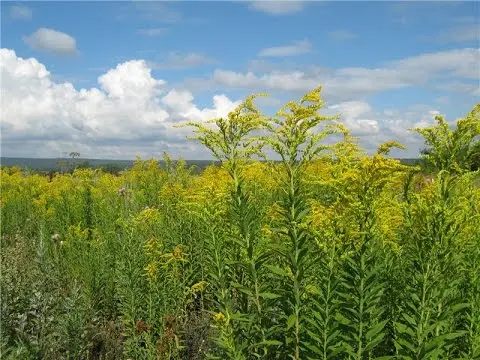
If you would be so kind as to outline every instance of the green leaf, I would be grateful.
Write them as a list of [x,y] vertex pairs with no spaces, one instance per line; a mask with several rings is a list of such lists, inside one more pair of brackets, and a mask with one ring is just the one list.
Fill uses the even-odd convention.
[[283,343],[279,341],[275,340],[264,340],[256,344],[258,346],[262,345],[279,346],[283,345]]
[[367,344],[365,347],[365,351],[369,351],[376,347],[383,339],[385,334],[383,333],[379,333],[378,336],[371,341],[367,343]]
[[259,296],[266,299],[275,299],[280,297],[282,296],[277,294],[266,292],[261,292],[263,293],[259,293]]
[[265,266],[272,272],[276,274],[281,276],[288,277],[288,273],[282,268],[278,266],[270,265]]
[[368,331],[367,332],[365,336],[367,340],[371,339],[374,337],[376,337],[379,332],[382,331],[388,321],[387,319],[376,324]]
[[292,314],[288,317],[287,322],[287,330],[288,330],[295,324],[296,320],[296,315],[294,314]]

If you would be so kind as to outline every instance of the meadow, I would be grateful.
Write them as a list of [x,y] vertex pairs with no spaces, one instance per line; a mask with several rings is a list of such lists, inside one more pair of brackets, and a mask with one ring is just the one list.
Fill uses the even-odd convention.
[[[249,97],[225,119],[214,119],[208,124],[185,123],[194,130],[193,140],[204,145],[221,165],[208,167],[199,173],[165,154],[163,166],[156,160],[139,160],[118,175],[90,169],[78,169],[69,174],[57,174],[53,177],[23,173],[17,168],[1,167],[1,359],[426,359],[480,359],[480,204],[479,167],[480,103],[452,128],[440,115],[432,127],[412,130],[425,139],[427,169],[406,165],[388,156],[392,148],[403,146],[394,141],[381,145],[374,154],[367,154],[336,116],[323,116],[320,87],[296,102],[289,102],[273,117],[264,116],[255,105],[256,96]],[[265,154],[274,152],[281,162],[268,161]]]

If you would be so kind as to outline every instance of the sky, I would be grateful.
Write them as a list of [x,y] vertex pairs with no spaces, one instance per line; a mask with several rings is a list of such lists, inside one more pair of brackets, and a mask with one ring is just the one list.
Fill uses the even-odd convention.
[[341,120],[359,140],[365,150],[372,152],[384,141],[397,140],[408,148],[392,154],[401,157],[417,157],[424,143],[409,128],[432,125],[437,114],[444,115],[451,123],[467,114],[480,100],[480,5],[474,1],[430,2],[360,1],[265,1],[175,1],[171,2],[149,1],[61,1],[1,2],[0,84],[1,88],[1,155],[8,157],[58,157],[75,150],[85,158],[128,159],[158,157],[166,151],[174,158],[195,159],[211,159],[209,152],[199,144],[186,138],[191,130],[175,126],[188,120],[202,122],[225,116],[247,96],[254,93],[267,92],[269,96],[258,100],[257,104],[267,115],[274,115],[286,101],[299,99],[307,92],[322,85],[322,95],[327,104],[322,110],[324,114],[341,114]]

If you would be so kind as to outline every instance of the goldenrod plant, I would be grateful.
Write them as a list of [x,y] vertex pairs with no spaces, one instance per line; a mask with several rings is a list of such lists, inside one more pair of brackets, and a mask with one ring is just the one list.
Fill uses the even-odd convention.
[[477,104],[465,118],[457,120],[455,129],[451,129],[450,125],[443,116],[438,115],[434,118],[437,124],[431,127],[413,129],[414,131],[423,136],[427,147],[423,157],[438,170],[444,170],[458,173],[463,171],[478,170],[480,123],[480,104]]
[[309,210],[303,177],[307,165],[323,151],[327,149],[327,145],[320,143],[324,138],[336,130],[331,126],[327,126],[314,134],[312,130],[323,123],[336,118],[336,116],[324,116],[318,112],[325,104],[320,96],[321,88],[317,88],[303,97],[299,102],[289,102],[279,111],[269,124],[270,136],[265,137],[265,142],[281,157],[282,181],[281,185],[283,192],[279,202],[279,219],[274,230],[276,236],[274,250],[281,265],[270,265],[270,270],[279,277],[278,283],[283,285],[277,289],[272,289],[272,294],[279,299],[278,323],[274,325],[277,332],[283,334],[282,349],[278,349],[286,357],[297,359],[304,358],[303,349],[305,345],[306,320],[309,316],[305,298],[310,280],[309,270],[313,263],[314,258],[309,255],[311,237],[306,220]]
[[17,168],[0,168],[1,211],[0,350],[2,359],[297,359],[366,360],[375,359],[480,359],[480,237],[479,120],[480,104],[454,124],[438,116],[433,126],[412,130],[425,139],[425,166],[408,166],[390,156],[390,149],[404,147],[393,140],[378,146],[377,151],[366,151],[337,115],[325,116],[320,87],[296,101],[287,102],[276,114],[267,117],[254,105],[259,94],[248,97],[225,117],[202,123],[186,122],[194,140],[209,150],[217,162],[199,172],[182,160],[173,160],[176,154],[163,154],[163,162],[156,159],[137,159],[132,167],[115,174],[80,167],[48,176]]
[[247,162],[256,155],[261,156],[262,144],[258,136],[254,136],[255,132],[261,131],[266,125],[266,119],[253,104],[258,95],[249,97],[225,118],[218,118],[209,122],[217,127],[212,129],[202,124],[191,122],[187,124],[195,127],[196,139],[208,148],[227,171],[233,183],[230,192],[229,207],[227,225],[231,229],[225,233],[227,243],[218,246],[225,250],[221,254],[218,247],[213,248],[213,263],[217,265],[213,274],[224,285],[217,300],[219,307],[215,317],[218,321],[219,336],[217,343],[224,349],[226,356],[237,359],[248,358],[250,354],[264,355],[265,350],[261,346],[267,344],[262,323],[262,300],[269,297],[262,283],[262,265],[266,259],[266,254],[259,252],[260,240],[260,228],[257,215],[251,201],[251,197],[245,185],[243,170]]

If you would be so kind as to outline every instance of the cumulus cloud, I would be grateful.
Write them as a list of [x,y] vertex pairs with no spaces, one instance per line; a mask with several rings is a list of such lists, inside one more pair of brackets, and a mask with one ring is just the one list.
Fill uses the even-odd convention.
[[13,5],[15,6],[10,6],[10,16],[15,19],[26,20],[30,20],[32,17],[32,11],[29,7],[21,5]]
[[300,40],[302,41],[297,41],[290,45],[272,47],[266,48],[261,50],[259,54],[260,57],[280,57],[295,56],[310,53],[312,49],[311,43],[307,40]]
[[204,121],[214,117],[225,116],[238,104],[224,95],[214,96],[212,108],[198,108],[193,102],[194,98],[191,93],[167,88],[165,81],[152,78],[151,70],[143,60],[134,60],[123,63],[105,73],[98,78],[99,87],[78,90],[70,83],[58,83],[52,80],[52,76],[45,66],[33,58],[25,59],[18,57],[13,50],[0,49],[0,59],[2,102],[1,122],[2,138],[2,151],[5,156],[60,156],[63,151],[78,150],[83,156],[92,157],[131,158],[138,154],[145,156],[159,155],[164,151],[169,151],[191,158],[200,158],[206,154],[199,151],[197,145],[184,139],[190,130],[173,128],[172,125],[184,120]]
[[23,38],[24,42],[33,49],[53,53],[59,55],[76,55],[78,52],[75,38],[63,32],[48,28],[41,28],[30,35]]
[[112,69],[98,78],[98,81],[109,97],[121,99],[131,99],[147,101],[155,96],[159,92],[158,88],[166,83],[162,80],[157,80],[151,77],[151,70],[148,68],[143,60],[133,60],[117,65],[116,69]]
[[342,115],[343,123],[349,128],[353,135],[374,135],[379,133],[379,125],[378,121],[368,117],[372,115],[373,109],[367,102],[359,101],[350,101],[330,106],[330,109]]
[[249,4],[249,8],[253,10],[263,12],[272,15],[285,15],[290,14],[297,13],[303,10],[305,6],[305,2],[297,0],[287,1],[265,0],[258,1],[253,1]]
[[[160,155],[164,151],[191,159],[209,158],[208,152],[194,142],[184,140],[191,130],[174,128],[175,124],[187,120],[201,121],[226,115],[239,103],[224,95],[213,96],[212,104],[203,108],[198,106],[192,93],[183,88],[173,88],[163,80],[154,78],[148,62],[141,60],[126,61],[98,76],[98,86],[86,89],[76,89],[71,83],[55,81],[46,67],[35,59],[21,59],[13,50],[0,49],[0,60],[2,103],[1,115],[2,151],[5,156],[31,156],[44,157],[61,156],[62,152],[76,150],[86,157],[101,158],[132,158],[137,154],[143,157]],[[410,58],[387,64],[382,68],[349,68],[333,70],[311,67],[301,71],[271,71],[265,74],[246,73],[218,70],[213,74],[213,81],[226,87],[253,88],[257,92],[267,89],[294,92],[308,91],[320,84],[325,85],[324,92],[331,106],[324,111],[330,114],[341,113],[343,122],[359,137],[364,148],[372,152],[383,141],[398,140],[408,146],[408,151],[397,154],[401,156],[417,156],[423,142],[407,128],[433,124],[433,117],[440,112],[436,107],[425,105],[400,109],[375,109],[362,97],[366,93],[372,94],[384,89],[400,88],[436,79],[440,73],[442,80],[448,75],[474,75],[458,61],[475,61],[475,51],[466,49],[462,52],[439,53],[435,56]],[[278,98],[265,98],[261,106],[279,106],[278,93],[273,92]],[[448,61],[440,60],[442,54],[458,64],[453,65]],[[423,65],[424,61],[430,62],[430,68]]]
[[354,136],[358,137],[363,148],[369,152],[375,151],[379,145],[387,141],[396,140],[408,147],[406,150],[396,150],[391,155],[401,157],[418,157],[420,149],[424,146],[422,138],[409,129],[416,127],[432,126],[436,115],[441,114],[435,107],[421,104],[407,107],[406,109],[391,109],[375,110],[368,102],[362,101],[346,101],[328,107],[325,111],[326,114],[342,114],[341,122],[345,124],[351,131]]

